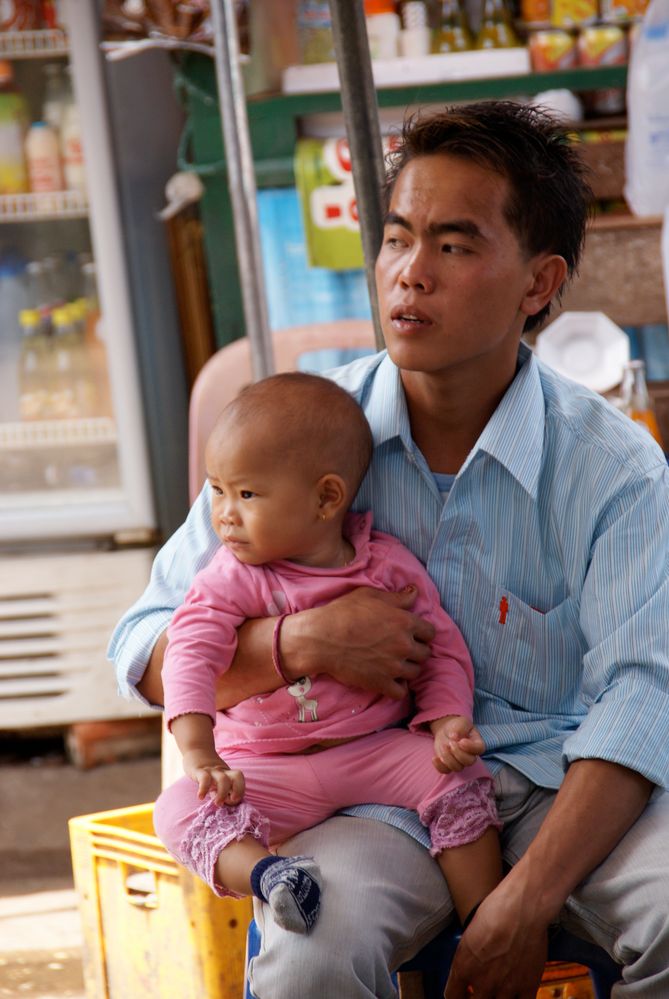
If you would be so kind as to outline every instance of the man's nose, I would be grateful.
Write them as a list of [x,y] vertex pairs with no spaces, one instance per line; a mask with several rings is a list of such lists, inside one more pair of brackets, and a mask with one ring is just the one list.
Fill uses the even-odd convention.
[[417,289],[424,292],[430,292],[434,290],[435,282],[427,252],[419,246],[414,246],[405,260],[400,273],[400,282],[404,287]]

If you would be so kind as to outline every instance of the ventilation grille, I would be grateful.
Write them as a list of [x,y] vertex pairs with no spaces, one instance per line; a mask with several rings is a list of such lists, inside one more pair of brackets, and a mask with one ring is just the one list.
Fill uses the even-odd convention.
[[106,660],[106,649],[111,632],[119,618],[142,591],[147,581],[153,553],[149,549],[123,552],[99,552],[52,556],[27,556],[3,560],[3,570],[0,582],[0,729],[138,714],[137,705],[131,706],[117,696],[113,668]]

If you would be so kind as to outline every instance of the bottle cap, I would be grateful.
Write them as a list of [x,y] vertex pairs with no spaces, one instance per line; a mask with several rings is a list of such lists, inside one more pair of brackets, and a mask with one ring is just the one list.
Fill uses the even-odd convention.
[[19,313],[19,322],[21,326],[32,326],[39,325],[40,319],[39,311],[35,309],[22,309]]
[[364,11],[366,16],[369,16],[386,13],[395,13],[395,3],[391,0],[364,0]]

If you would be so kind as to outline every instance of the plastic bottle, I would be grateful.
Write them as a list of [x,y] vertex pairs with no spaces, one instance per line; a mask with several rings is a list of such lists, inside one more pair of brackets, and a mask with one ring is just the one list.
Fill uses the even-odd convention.
[[484,0],[481,23],[474,45],[475,49],[505,48],[518,46],[520,43],[512,27],[509,13],[503,0]]
[[24,279],[25,262],[16,254],[5,254],[0,259],[0,383],[2,387],[0,394],[0,423],[18,419],[19,405],[18,381],[16,375],[19,363],[20,339],[17,317],[19,313],[26,305],[26,295]]
[[44,98],[42,108],[42,119],[58,133],[61,129],[64,115],[67,108],[73,101],[72,87],[66,68],[62,63],[47,63],[43,68],[45,83]]
[[625,366],[621,386],[620,407],[624,413],[651,433],[660,446],[664,447],[654,408],[647,385],[645,375],[645,363],[641,360],[631,360]]
[[28,131],[25,148],[28,168],[30,190],[35,193],[48,192],[57,192],[63,190],[63,180],[58,136],[54,129],[45,122],[40,121],[34,123]]
[[91,369],[96,391],[96,416],[111,417],[113,413],[109,377],[107,355],[103,332],[103,323],[100,310],[97,287],[96,264],[92,261],[87,261],[82,267],[84,295],[81,301],[85,323],[84,342],[90,358]]
[[429,22],[428,5],[422,0],[404,0],[400,8],[400,19],[402,28],[399,38],[399,51],[402,56],[417,57],[429,54],[432,46],[432,34]]
[[465,11],[463,6],[459,0],[441,0],[440,26],[435,35],[434,51],[439,53],[464,51],[472,48],[474,43],[473,37],[469,28]]
[[399,51],[400,19],[396,12],[393,0],[364,0],[364,7],[369,47],[372,59],[387,59],[397,57]]
[[18,376],[19,390],[19,415],[22,420],[39,420],[48,416],[49,397],[48,386],[50,375],[50,346],[48,338],[42,332],[39,313],[33,309],[23,309],[18,315],[21,338]]
[[51,283],[47,269],[42,261],[30,261],[26,267],[26,279],[27,303],[29,308],[37,310],[40,320],[41,331],[48,336],[51,331],[51,313],[53,304]]
[[298,38],[300,54],[300,59],[303,64],[317,64],[335,61],[334,43],[330,10],[328,0],[300,0],[297,11]]
[[669,0],[651,0],[631,51],[627,88],[628,130],[625,153],[626,179],[624,194],[633,213],[640,216],[661,215],[669,204]]
[[90,415],[94,405],[94,391],[83,347],[83,339],[73,320],[69,309],[65,305],[53,310],[52,317],[52,342],[49,389],[49,416],[55,419],[70,419]]
[[28,108],[24,97],[15,86],[12,66],[10,61],[0,60],[0,195],[6,194],[23,193],[28,191],[28,176],[24,146],[29,120]]
[[66,107],[63,118],[60,135],[61,153],[65,186],[66,190],[74,190],[85,196],[86,192],[86,181],[84,159],[82,146],[80,116],[78,106],[73,102]]

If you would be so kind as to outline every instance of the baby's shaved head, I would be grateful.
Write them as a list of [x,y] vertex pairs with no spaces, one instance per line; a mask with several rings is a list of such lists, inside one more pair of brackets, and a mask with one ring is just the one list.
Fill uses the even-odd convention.
[[256,440],[265,440],[276,456],[287,464],[296,464],[305,470],[312,469],[316,479],[329,472],[340,474],[349,488],[349,500],[355,496],[369,464],[372,450],[372,435],[362,409],[348,393],[329,379],[305,373],[292,372],[275,375],[249,385],[224,409],[212,432],[209,445],[215,448],[224,444],[226,434],[232,425],[236,430],[249,430]]

